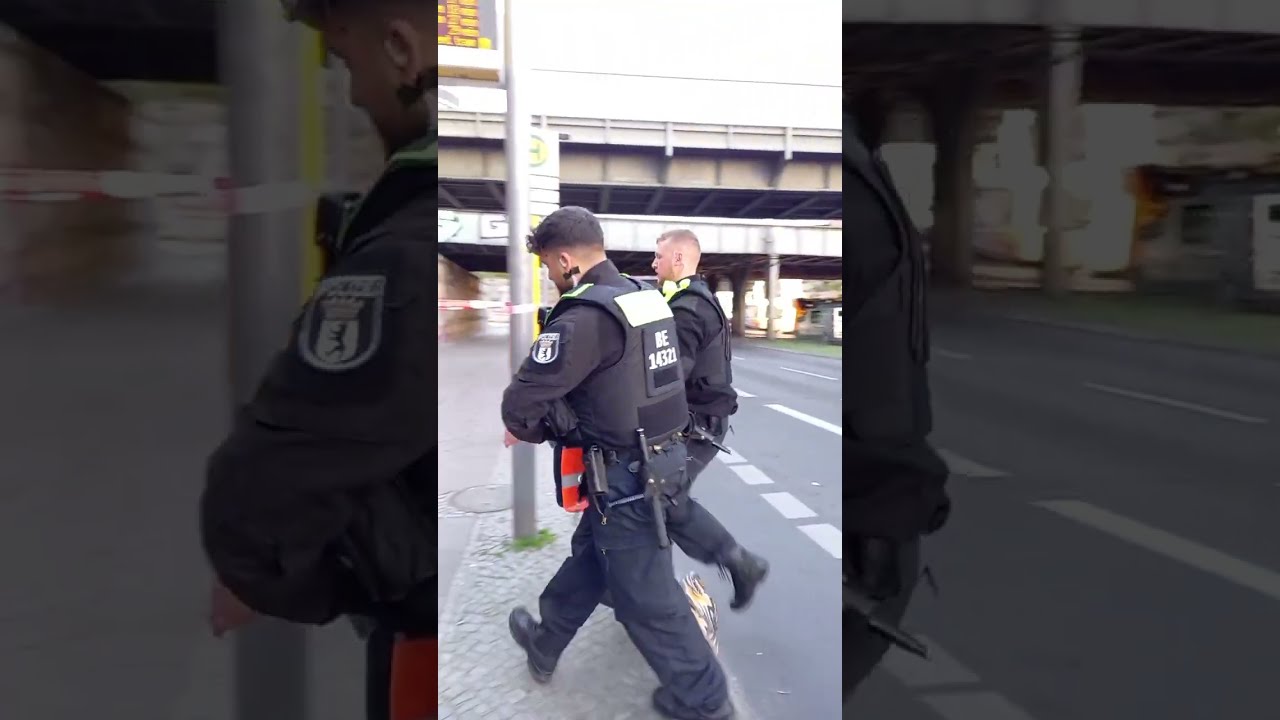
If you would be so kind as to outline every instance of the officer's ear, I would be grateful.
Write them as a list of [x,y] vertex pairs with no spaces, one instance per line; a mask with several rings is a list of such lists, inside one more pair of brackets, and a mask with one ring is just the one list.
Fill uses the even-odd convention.
[[383,44],[385,53],[395,70],[396,78],[401,86],[414,86],[420,83],[426,69],[433,64],[427,57],[427,50],[423,33],[417,31],[409,21],[401,19],[393,19],[387,23]]

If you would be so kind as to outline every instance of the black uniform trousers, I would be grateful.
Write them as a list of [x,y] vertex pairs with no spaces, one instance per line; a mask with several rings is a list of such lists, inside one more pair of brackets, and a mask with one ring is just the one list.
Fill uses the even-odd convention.
[[[705,564],[723,563],[732,549],[737,546],[737,542],[725,527],[704,507],[689,495],[686,488],[668,514],[668,531],[671,539],[688,557]],[[695,479],[710,463],[720,451],[709,442],[694,440],[688,443],[687,483],[691,486]],[[715,437],[717,443],[722,443],[728,431],[728,423],[726,418],[697,416],[697,422]]]
[[[675,576],[671,550],[659,548],[649,501],[641,499],[606,508],[604,517],[594,503],[584,513],[571,539],[571,553],[544,589],[539,602],[541,621],[533,643],[538,654],[558,658],[598,605],[608,588],[616,617],[665,688],[686,707],[711,710],[728,701],[727,681],[716,657],[701,632]],[[631,459],[624,457],[607,469],[610,503],[643,493],[640,477],[628,467]],[[678,446],[664,454],[682,457],[655,457],[655,463],[678,469],[684,462],[684,447]]]
[[[847,703],[860,683],[869,675],[889,649],[892,643],[878,632],[874,631],[860,615],[847,608],[843,612],[842,623],[845,650],[843,665],[843,693]],[[921,573],[920,539],[914,539],[900,545],[897,550],[896,581],[894,591],[887,595],[873,588],[862,588],[879,601],[878,610],[881,617],[896,625],[900,624],[907,610]]]

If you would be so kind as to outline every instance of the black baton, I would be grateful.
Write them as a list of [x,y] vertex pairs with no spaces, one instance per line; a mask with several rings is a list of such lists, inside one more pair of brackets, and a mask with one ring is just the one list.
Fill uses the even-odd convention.
[[924,659],[928,659],[928,648],[923,642],[890,622],[878,616],[876,602],[864,593],[846,583],[843,588],[844,604],[862,616],[871,628],[904,650]]
[[651,467],[651,457],[650,448],[643,428],[639,428],[637,432],[641,455],[641,470],[645,485],[644,495],[649,499],[654,512],[655,530],[657,534],[658,544],[661,549],[666,549],[670,547],[670,541],[667,531],[663,503],[662,481],[657,478]]

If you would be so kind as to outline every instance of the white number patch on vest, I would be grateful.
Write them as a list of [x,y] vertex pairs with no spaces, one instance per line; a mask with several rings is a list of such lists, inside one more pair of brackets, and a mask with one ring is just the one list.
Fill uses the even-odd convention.
[[672,365],[679,361],[677,348],[671,345],[667,330],[659,330],[654,335],[656,351],[648,354],[649,370],[655,370]]
[[560,332],[549,332],[540,334],[533,346],[530,358],[535,363],[545,365],[552,363],[558,358],[560,350]]
[[677,363],[679,359],[676,348],[664,348],[648,354],[649,370],[656,370]]

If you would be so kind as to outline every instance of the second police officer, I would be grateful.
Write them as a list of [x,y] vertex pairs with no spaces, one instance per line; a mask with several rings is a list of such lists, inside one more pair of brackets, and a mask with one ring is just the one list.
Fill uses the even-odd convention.
[[[728,417],[738,411],[737,394],[732,385],[730,330],[728,319],[707,282],[698,273],[701,251],[697,236],[688,229],[675,229],[662,234],[657,241],[652,267],[672,310],[677,329],[687,399],[692,415],[693,429],[688,448],[688,484],[692,483],[716,455],[729,429]],[[733,582],[735,593],[731,608],[741,611],[748,606],[768,572],[768,564],[763,558],[746,550],[706,508],[691,498],[686,497],[673,507],[668,523],[672,538],[688,556],[703,563],[719,565]]]
[[536,681],[548,682],[563,651],[609,590],[616,617],[659,679],[651,701],[662,716],[684,720],[725,720],[734,716],[725,675],[695,619],[677,581],[664,526],[670,497],[685,484],[686,447],[682,436],[689,422],[675,323],[663,295],[646,284],[622,275],[606,256],[602,226],[588,210],[566,206],[549,215],[529,238],[529,251],[538,255],[561,295],[543,330],[503,396],[502,415],[509,443],[560,440],[548,433],[549,420],[566,406],[576,421],[576,438],[585,448],[599,447],[606,489],[591,499],[571,539],[571,553],[539,596],[540,621],[521,606],[510,613],[509,624],[514,639],[527,653],[529,669]]

